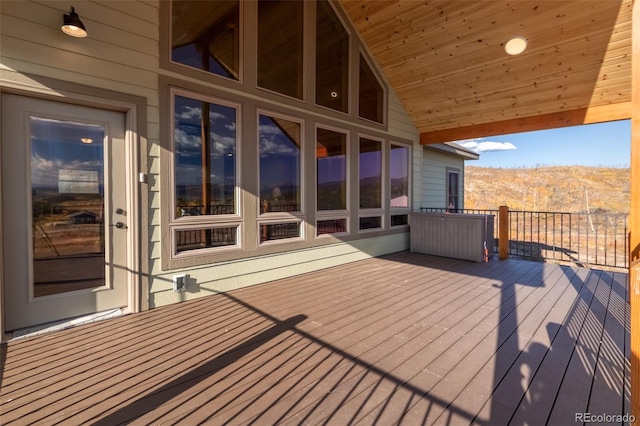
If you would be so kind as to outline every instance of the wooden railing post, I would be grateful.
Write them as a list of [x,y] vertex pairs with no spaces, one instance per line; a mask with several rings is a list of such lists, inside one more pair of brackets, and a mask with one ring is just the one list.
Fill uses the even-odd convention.
[[498,245],[499,249],[499,259],[503,260],[508,258],[509,238],[509,210],[508,206],[499,206],[499,215],[498,219],[499,225]]

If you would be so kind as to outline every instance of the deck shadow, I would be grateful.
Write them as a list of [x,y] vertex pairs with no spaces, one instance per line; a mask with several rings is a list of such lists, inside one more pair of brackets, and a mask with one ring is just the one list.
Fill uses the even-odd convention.
[[100,426],[110,426],[116,424],[127,423],[136,418],[151,411],[182,393],[196,384],[206,379],[217,371],[234,363],[241,358],[283,333],[294,329],[296,325],[305,320],[306,316],[298,315],[282,321],[277,321],[274,325],[239,345],[208,361],[185,374],[176,378],[149,394],[96,421],[93,425]]

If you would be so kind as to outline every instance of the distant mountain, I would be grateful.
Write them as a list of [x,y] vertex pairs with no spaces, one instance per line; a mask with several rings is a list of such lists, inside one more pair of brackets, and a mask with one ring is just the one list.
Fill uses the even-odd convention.
[[508,205],[511,210],[570,212],[575,213],[584,212],[619,213],[629,214],[630,204],[630,176],[628,168],[615,168],[576,166],[551,166],[528,168],[487,168],[466,166],[464,178],[465,192],[465,208],[474,209],[496,209],[501,205]]

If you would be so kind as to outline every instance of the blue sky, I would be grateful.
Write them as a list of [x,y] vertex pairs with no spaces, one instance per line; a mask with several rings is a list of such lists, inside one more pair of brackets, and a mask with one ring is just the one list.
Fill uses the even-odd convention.
[[631,136],[630,119],[612,122],[498,136],[462,141],[457,143],[480,153],[480,159],[465,162],[468,166],[491,167],[533,167],[537,165],[576,165],[618,167],[628,167],[630,159],[630,144]]

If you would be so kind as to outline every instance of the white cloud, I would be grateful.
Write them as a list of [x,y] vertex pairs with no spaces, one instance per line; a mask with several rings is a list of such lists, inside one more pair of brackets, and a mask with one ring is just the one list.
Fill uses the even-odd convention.
[[92,171],[101,169],[103,166],[102,160],[97,160],[81,161],[76,159],[72,161],[65,162],[61,160],[51,160],[36,154],[34,154],[31,159],[31,177],[33,185],[49,185],[57,183],[59,179],[58,176],[59,170],[65,169],[74,170],[88,170]]
[[201,108],[197,107],[184,106],[182,111],[181,112],[177,114],[181,119],[187,120],[196,119],[200,120],[202,116],[202,112]]
[[471,139],[473,140],[468,140],[456,142],[457,144],[473,151],[477,153],[496,151],[513,150],[517,149],[516,146],[509,142],[503,142],[487,141],[480,139]]
[[275,140],[275,138],[264,137],[260,139],[260,153],[261,157],[266,157],[271,155],[294,156],[299,154],[299,150],[295,148],[292,144],[287,144],[281,141]]

